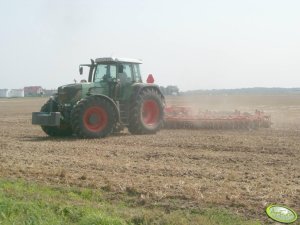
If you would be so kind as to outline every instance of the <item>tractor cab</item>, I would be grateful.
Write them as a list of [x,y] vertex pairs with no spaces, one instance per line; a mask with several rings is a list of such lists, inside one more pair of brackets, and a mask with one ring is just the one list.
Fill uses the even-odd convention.
[[95,87],[96,87],[94,91],[98,88],[98,93],[100,90],[99,88],[103,88],[108,91],[107,95],[112,98],[118,100],[126,99],[130,93],[130,86],[135,83],[142,83],[142,79],[139,65],[143,62],[135,59],[107,57],[105,58],[97,58],[95,61],[91,59],[91,64],[84,64],[80,65],[79,70],[80,74],[82,74],[83,66],[89,66],[89,73],[88,82],[93,83]]

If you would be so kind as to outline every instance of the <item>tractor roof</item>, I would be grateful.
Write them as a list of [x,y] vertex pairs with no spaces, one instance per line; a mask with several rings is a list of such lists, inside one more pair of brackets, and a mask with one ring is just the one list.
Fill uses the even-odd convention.
[[122,58],[112,57],[104,57],[102,58],[98,58],[94,61],[97,63],[108,62],[123,62],[132,63],[141,64],[142,62],[141,60],[137,59]]

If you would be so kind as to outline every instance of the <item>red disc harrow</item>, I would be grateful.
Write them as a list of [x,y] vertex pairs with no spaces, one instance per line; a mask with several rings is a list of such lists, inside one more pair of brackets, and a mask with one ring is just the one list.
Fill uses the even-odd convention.
[[203,111],[199,111],[197,112],[190,107],[178,106],[169,106],[165,108],[165,123],[164,127],[168,129],[195,128],[194,129],[202,128],[211,129],[248,129],[267,128],[271,126],[271,117],[263,112],[256,110],[254,114],[247,113],[247,112],[242,113],[236,109],[234,112],[225,112]]

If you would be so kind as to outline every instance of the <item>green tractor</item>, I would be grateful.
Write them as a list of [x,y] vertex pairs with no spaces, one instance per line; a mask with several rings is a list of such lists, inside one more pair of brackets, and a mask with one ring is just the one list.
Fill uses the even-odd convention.
[[147,83],[142,83],[142,78],[140,72],[141,60],[108,57],[110,58],[99,58],[95,60],[91,60],[91,64],[84,64],[79,66],[80,75],[82,74],[84,66],[89,67],[88,81],[84,80],[80,82],[59,87],[57,93],[48,100],[42,107],[40,112],[32,112],[32,124],[40,125],[43,131],[50,136],[65,136],[74,135],[84,138],[98,138],[105,137],[113,132],[117,132],[127,127],[130,133],[135,134],[153,134],[160,130],[163,123],[165,98],[157,85],[153,84],[152,74],[148,76]]

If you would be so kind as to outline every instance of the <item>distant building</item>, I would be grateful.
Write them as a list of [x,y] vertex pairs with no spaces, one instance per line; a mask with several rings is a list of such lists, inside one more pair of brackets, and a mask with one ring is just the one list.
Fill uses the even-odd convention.
[[0,97],[10,97],[8,96],[9,90],[10,89],[0,89]]
[[175,86],[170,85],[166,87],[166,94],[169,95],[179,95],[179,88],[176,86]]
[[41,86],[27,86],[29,87],[24,87],[24,94],[26,97],[31,96],[39,96],[44,94],[43,90]]
[[7,98],[12,97],[24,97],[24,89],[0,89],[0,97],[5,97]]
[[24,97],[24,89],[11,89],[10,91],[9,89],[8,97]]
[[55,89],[49,90],[45,89],[43,90],[44,96],[51,96],[55,94],[56,92],[57,94],[57,89]]
[[170,85],[166,87],[160,86],[160,88],[161,92],[165,95],[179,95],[179,88],[176,86],[175,86]]

